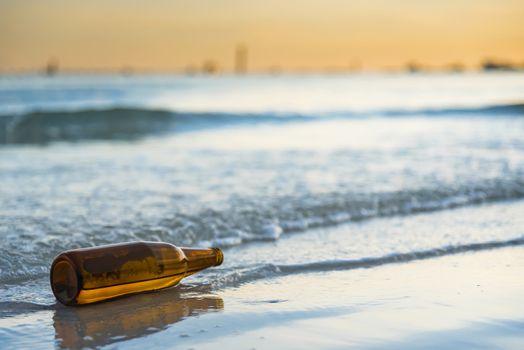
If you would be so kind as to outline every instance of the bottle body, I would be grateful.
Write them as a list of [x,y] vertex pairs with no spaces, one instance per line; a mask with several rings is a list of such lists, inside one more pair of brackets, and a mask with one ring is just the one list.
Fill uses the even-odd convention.
[[183,278],[208,267],[220,265],[223,259],[223,255],[219,248],[200,249],[180,248],[168,243],[148,242],[134,242],[96,247],[71,250],[62,253],[56,257],[52,265],[50,275],[53,292],[58,300],[64,304],[69,305],[87,304],[117,297],[128,294],[156,290],[170,287],[176,284]]

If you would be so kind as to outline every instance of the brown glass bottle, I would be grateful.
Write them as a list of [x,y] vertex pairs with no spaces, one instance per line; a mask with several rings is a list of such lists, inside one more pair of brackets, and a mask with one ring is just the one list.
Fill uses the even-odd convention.
[[221,265],[223,258],[223,252],[217,248],[200,249],[186,248],[179,248],[169,243],[147,242],[132,242],[66,251],[57,256],[52,263],[50,275],[51,284],[54,295],[62,303],[68,305],[88,304],[128,294],[162,289],[175,285],[183,278],[209,267]]

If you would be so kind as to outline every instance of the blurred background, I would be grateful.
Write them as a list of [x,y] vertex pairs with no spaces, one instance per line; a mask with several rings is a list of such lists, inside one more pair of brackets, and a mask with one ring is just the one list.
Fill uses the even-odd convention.
[[5,72],[95,72],[130,73],[137,72],[224,73],[260,73],[307,72],[340,73],[367,71],[454,71],[492,69],[516,70],[524,68],[524,32],[522,25],[524,6],[519,0],[488,1],[452,0],[423,2],[414,0],[383,1],[306,0],[299,2],[284,2],[272,0],[261,3],[252,1],[228,0],[218,2],[207,0],[173,2],[161,0],[152,5],[145,0],[72,2],[63,0],[39,1],[35,0],[19,1],[3,0],[0,16],[0,71]]

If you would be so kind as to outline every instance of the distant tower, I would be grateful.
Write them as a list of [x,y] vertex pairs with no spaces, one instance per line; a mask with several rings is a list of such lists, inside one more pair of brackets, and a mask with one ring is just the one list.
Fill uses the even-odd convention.
[[418,73],[422,71],[422,67],[421,66],[418,62],[414,61],[409,61],[411,62],[407,62],[406,65],[405,70],[409,73]]
[[215,61],[211,60],[205,60],[202,66],[202,72],[205,74],[212,75],[218,73],[219,69],[218,65]]
[[57,74],[59,69],[59,64],[57,59],[52,58],[51,60],[50,58],[44,69],[45,74],[48,76],[53,76]]
[[247,73],[248,50],[246,46],[244,45],[237,45],[235,52],[235,73],[238,74],[243,74]]

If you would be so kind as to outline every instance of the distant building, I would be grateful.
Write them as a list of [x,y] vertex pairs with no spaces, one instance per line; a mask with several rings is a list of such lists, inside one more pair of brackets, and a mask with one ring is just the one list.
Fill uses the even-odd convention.
[[512,63],[493,60],[491,59],[486,59],[482,64],[482,69],[485,71],[514,71],[518,70],[517,66],[513,65]]
[[247,73],[248,65],[248,50],[246,46],[244,45],[239,45],[236,47],[235,54],[235,63],[234,67],[236,75],[237,74],[243,74]]
[[219,70],[218,64],[215,61],[211,60],[205,60],[202,66],[202,72],[205,74],[214,75],[212,74],[217,74]]
[[422,71],[423,70],[422,66],[419,63],[412,61],[406,64],[405,70],[410,73],[417,73]]
[[59,70],[59,63],[57,59],[50,59],[44,69],[44,73],[48,76],[53,76],[57,74]]
[[445,71],[453,73],[460,73],[465,71],[465,67],[462,63],[458,62],[448,64],[445,68],[444,67]]

